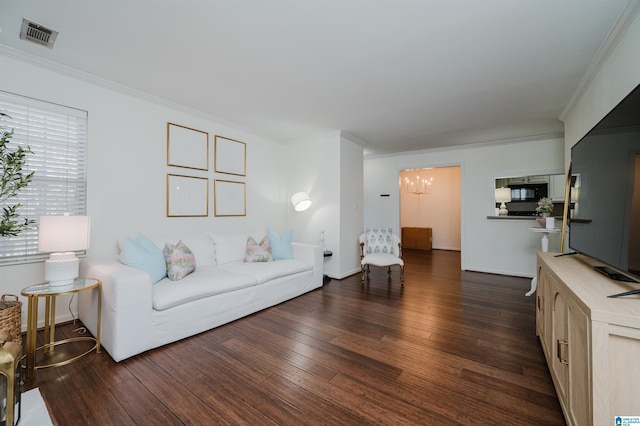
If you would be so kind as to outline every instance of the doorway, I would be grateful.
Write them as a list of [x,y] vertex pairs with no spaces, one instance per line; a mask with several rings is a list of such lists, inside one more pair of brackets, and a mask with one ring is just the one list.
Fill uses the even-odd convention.
[[461,251],[461,166],[455,166],[400,170],[400,227],[423,228],[431,228],[433,249]]

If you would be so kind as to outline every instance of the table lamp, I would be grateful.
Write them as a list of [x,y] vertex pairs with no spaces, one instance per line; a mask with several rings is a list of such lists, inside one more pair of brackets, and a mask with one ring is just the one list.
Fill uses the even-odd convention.
[[88,216],[76,216],[64,215],[62,216],[41,216],[39,220],[39,231],[38,250],[44,252],[51,252],[50,258],[45,263],[44,279],[49,282],[49,286],[62,286],[72,284],[79,275],[79,260],[75,255],[74,251],[84,250],[89,247],[90,221]]
[[501,203],[499,211],[499,215],[508,215],[508,211],[505,203],[511,201],[511,189],[502,187],[495,189],[495,200],[497,203]]

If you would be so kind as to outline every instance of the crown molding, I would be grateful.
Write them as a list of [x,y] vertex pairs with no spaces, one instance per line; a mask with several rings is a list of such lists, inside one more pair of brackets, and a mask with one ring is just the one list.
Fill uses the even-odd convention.
[[346,139],[358,145],[365,147],[370,144],[368,142],[355,136],[350,133],[343,131],[340,132],[341,137]]
[[282,144],[282,142],[263,135],[256,131],[234,122],[225,119],[152,94],[136,89],[66,66],[19,50],[0,43],[0,54],[43,69],[96,86],[145,101],[161,106],[180,111],[196,117],[215,122],[223,126],[231,127],[241,132]]
[[640,0],[629,0],[614,26],[596,53],[580,82],[570,101],[561,112],[559,119],[564,122],[568,115],[575,107],[581,99],[621,39],[640,11]]
[[416,155],[430,153],[463,150],[485,148],[495,146],[518,143],[533,142],[541,140],[558,139],[564,139],[564,133],[547,133],[545,134],[533,135],[529,136],[514,138],[482,142],[476,142],[453,145],[447,146],[427,148],[415,150],[375,154],[365,154],[363,159],[374,159]]
[[2,44],[0,44],[0,54],[13,58],[25,63],[62,75],[111,90],[131,96],[157,103],[166,104],[170,103],[169,101],[136,89],[102,78],[56,62],[36,56]]

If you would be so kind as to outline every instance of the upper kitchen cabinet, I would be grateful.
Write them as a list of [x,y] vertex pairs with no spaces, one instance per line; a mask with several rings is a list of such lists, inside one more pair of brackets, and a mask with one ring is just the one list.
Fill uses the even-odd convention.
[[565,198],[566,176],[562,175],[550,175],[549,192],[549,197],[554,201],[563,202]]
[[550,175],[533,175],[535,176],[512,177],[507,179],[507,184],[518,184],[539,183],[549,183]]

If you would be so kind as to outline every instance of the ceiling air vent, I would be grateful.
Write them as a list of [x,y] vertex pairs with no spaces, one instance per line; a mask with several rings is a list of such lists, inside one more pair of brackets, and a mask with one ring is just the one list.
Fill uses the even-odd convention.
[[21,31],[20,35],[20,39],[27,40],[47,47],[51,49],[59,32],[52,30],[23,18]]

